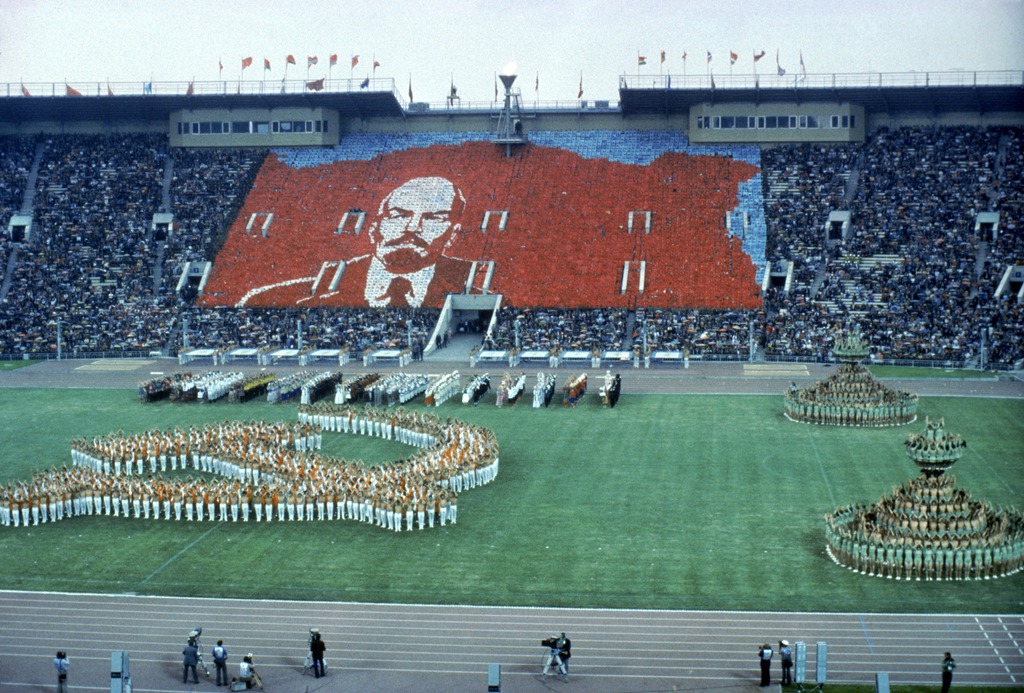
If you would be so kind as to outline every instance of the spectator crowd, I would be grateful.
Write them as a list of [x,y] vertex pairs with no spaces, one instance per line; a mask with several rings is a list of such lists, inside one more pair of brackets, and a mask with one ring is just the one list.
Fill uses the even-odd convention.
[[[505,305],[482,345],[485,349],[560,350],[685,350],[694,355],[734,357],[748,353],[751,324],[757,348],[768,358],[827,358],[837,333],[860,332],[877,357],[977,364],[984,330],[990,364],[1006,367],[1024,358],[1024,309],[1010,296],[994,297],[1006,266],[1024,262],[1024,131],[1015,128],[917,127],[879,128],[863,144],[775,146],[761,152],[761,179],[767,225],[766,261],[795,263],[791,288],[769,287],[759,310],[576,309]],[[258,150],[169,149],[164,135],[118,134],[0,138],[0,271],[0,353],[8,357],[56,352],[59,320],[62,353],[129,355],[157,351],[173,355],[186,344],[211,348],[280,346],[320,348],[348,348],[355,356],[369,349],[413,346],[421,354],[439,317],[437,310],[210,308],[195,305],[195,290],[175,291],[185,262],[214,260],[267,152]],[[6,225],[27,200],[32,202],[33,230],[27,241],[13,240]],[[832,210],[849,210],[852,225],[843,239],[825,240],[825,223]],[[989,210],[1000,213],[999,231],[976,230],[976,215]],[[172,212],[174,227],[165,237],[152,226],[154,212]],[[39,169],[32,196],[26,194],[32,167]]]

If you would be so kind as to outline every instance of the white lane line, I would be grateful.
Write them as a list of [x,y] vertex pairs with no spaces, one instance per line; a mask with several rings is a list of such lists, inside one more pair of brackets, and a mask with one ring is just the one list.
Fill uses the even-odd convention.
[[198,537],[192,542],[186,546],[160,566],[148,575],[142,579],[142,583],[146,583],[151,579],[164,571],[168,567],[220,526],[221,522],[217,522],[215,525]]

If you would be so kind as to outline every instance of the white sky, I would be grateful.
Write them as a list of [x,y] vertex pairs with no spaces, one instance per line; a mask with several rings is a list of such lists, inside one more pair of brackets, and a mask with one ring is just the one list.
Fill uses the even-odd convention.
[[[686,73],[703,74],[707,68],[706,51],[712,51],[715,75],[729,74],[729,50],[739,53],[735,74],[752,72],[752,51],[768,51],[757,67],[761,74],[773,73],[776,48],[783,66],[794,74],[802,50],[808,73],[973,70],[1024,70],[1024,0],[648,0],[152,0],[0,0],[0,83],[84,83],[217,80],[219,59],[224,63],[223,79],[238,80],[242,57],[255,59],[244,79],[280,81],[286,54],[294,54],[299,65],[289,67],[289,79],[306,78],[306,56],[317,55],[320,63],[308,73],[311,79],[327,76],[328,54],[340,56],[332,77],[347,78],[352,54],[361,56],[354,77],[368,76],[374,55],[381,64],[375,76],[393,78],[400,93],[407,96],[410,78],[416,101],[442,102],[452,79],[463,99],[488,102],[494,95],[494,76],[508,61],[516,60],[523,100],[575,100],[582,73],[585,99],[617,99],[620,74],[684,73],[683,52],[687,50]],[[637,52],[647,57],[647,66],[637,68]],[[660,50],[668,52],[665,66],[659,65]],[[264,73],[263,58],[271,60],[272,71]]]

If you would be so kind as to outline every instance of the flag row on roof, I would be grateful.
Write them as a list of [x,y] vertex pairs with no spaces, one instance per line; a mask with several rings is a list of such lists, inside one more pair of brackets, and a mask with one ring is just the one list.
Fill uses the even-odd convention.
[[[293,54],[287,54],[283,60],[284,66],[284,71],[287,72],[289,65],[297,65],[298,61]],[[318,55],[311,55],[306,57],[307,71],[318,65],[320,61]],[[251,56],[241,58],[241,72],[253,66],[255,59]],[[337,53],[328,55],[328,70],[332,69],[339,63],[339,57]],[[350,58],[350,69],[355,69],[360,63],[360,54],[353,54]],[[263,67],[264,71],[273,71],[271,59],[264,56],[263,61]],[[372,70],[375,71],[382,64],[374,57],[372,60]],[[219,72],[222,74],[225,66],[222,58],[219,61]]]
[[[766,51],[753,49],[751,53],[755,72],[757,63],[766,56]],[[729,65],[733,66],[740,61],[740,54],[731,49],[728,53]],[[648,65],[648,57],[638,50],[637,55],[637,67]],[[779,76],[785,75],[786,71],[781,65],[779,58],[779,51],[777,48],[776,55],[777,72]],[[669,61],[667,50],[660,50],[660,65],[664,66]],[[706,50],[706,64],[710,67],[714,60],[714,53],[710,50]],[[801,49],[799,55],[799,62],[801,73],[806,75],[806,69]],[[688,54],[685,49],[681,54],[681,59],[685,70]]]

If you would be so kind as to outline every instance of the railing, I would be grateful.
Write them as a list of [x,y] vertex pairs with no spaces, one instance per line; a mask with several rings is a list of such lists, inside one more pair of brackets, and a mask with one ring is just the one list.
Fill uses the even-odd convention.
[[[134,359],[176,358],[176,354],[167,355],[157,350],[66,352],[61,355],[61,360]],[[959,360],[929,359],[887,359],[872,359],[868,365],[887,366],[901,366],[921,368],[962,369],[970,370],[965,361]],[[710,362],[749,362],[749,354],[726,353],[714,354],[691,354],[691,363]],[[46,352],[0,353],[0,361],[43,361],[58,360],[56,351]],[[813,357],[789,355],[769,355],[764,356],[764,362],[791,363],[839,363],[838,359],[832,358],[820,359]],[[988,370],[997,371],[1010,371],[1024,367],[1024,362],[1014,363],[988,363]],[[350,354],[355,359],[361,358],[361,353],[354,349]],[[656,362],[659,367],[667,365],[663,362]],[[670,365],[682,365],[674,363]]]
[[[872,358],[865,365],[882,366],[903,366],[924,368],[969,369],[965,360],[935,359],[883,358]],[[839,359],[832,357],[821,359],[808,356],[765,354],[765,362],[796,363],[827,363],[831,364],[840,363]],[[1003,367],[996,364],[990,364],[991,368],[997,369]]]
[[358,93],[363,92],[392,93],[401,104],[402,98],[392,78],[298,79],[287,79],[277,80],[241,78],[211,81],[129,82],[76,82],[8,83],[0,85],[0,96],[29,98],[46,97],[91,98],[108,98],[112,96],[207,96],[329,93]]
[[[31,98],[89,98],[169,96],[216,96],[294,94],[390,93],[403,108],[411,113],[456,112],[475,112],[501,109],[504,103],[504,94],[493,100],[471,100],[459,98],[436,101],[409,101],[397,88],[392,78],[247,79],[243,78],[209,81],[119,82],[46,82],[6,83],[0,84],[0,97]],[[521,98],[522,107],[534,111],[613,111],[619,108],[618,100],[543,100]]]
[[165,358],[163,352],[155,350],[110,351],[65,351],[58,357],[57,351],[13,353],[0,353],[0,361],[24,361],[77,360],[120,359],[140,359]]
[[718,89],[812,89],[922,87],[963,87],[990,86],[1017,87],[1024,86],[1024,71],[967,71],[872,73],[803,73],[792,68],[781,76],[769,65],[759,74],[706,72],[701,74],[621,75],[619,84],[621,89],[653,90]]
[[[374,92],[392,94],[404,110],[413,113],[456,112],[475,112],[499,109],[503,105],[504,95],[488,100],[449,99],[438,101],[418,101],[406,99],[392,78],[351,78],[313,77],[284,79],[247,78],[244,73],[239,78],[212,81],[114,82],[11,82],[0,84],[0,97],[33,98],[101,98],[115,96],[207,96]],[[760,73],[718,73],[710,71],[693,74],[622,74],[619,79],[619,89],[626,90],[780,89],[892,88],[897,87],[1024,87],[1024,71],[975,71],[957,70],[937,72],[917,71],[886,73],[805,73],[793,68],[781,75],[769,65]],[[522,108],[533,111],[614,111],[619,109],[620,101],[599,99],[544,100],[524,98],[520,95]],[[253,75],[260,74],[254,65]]]

